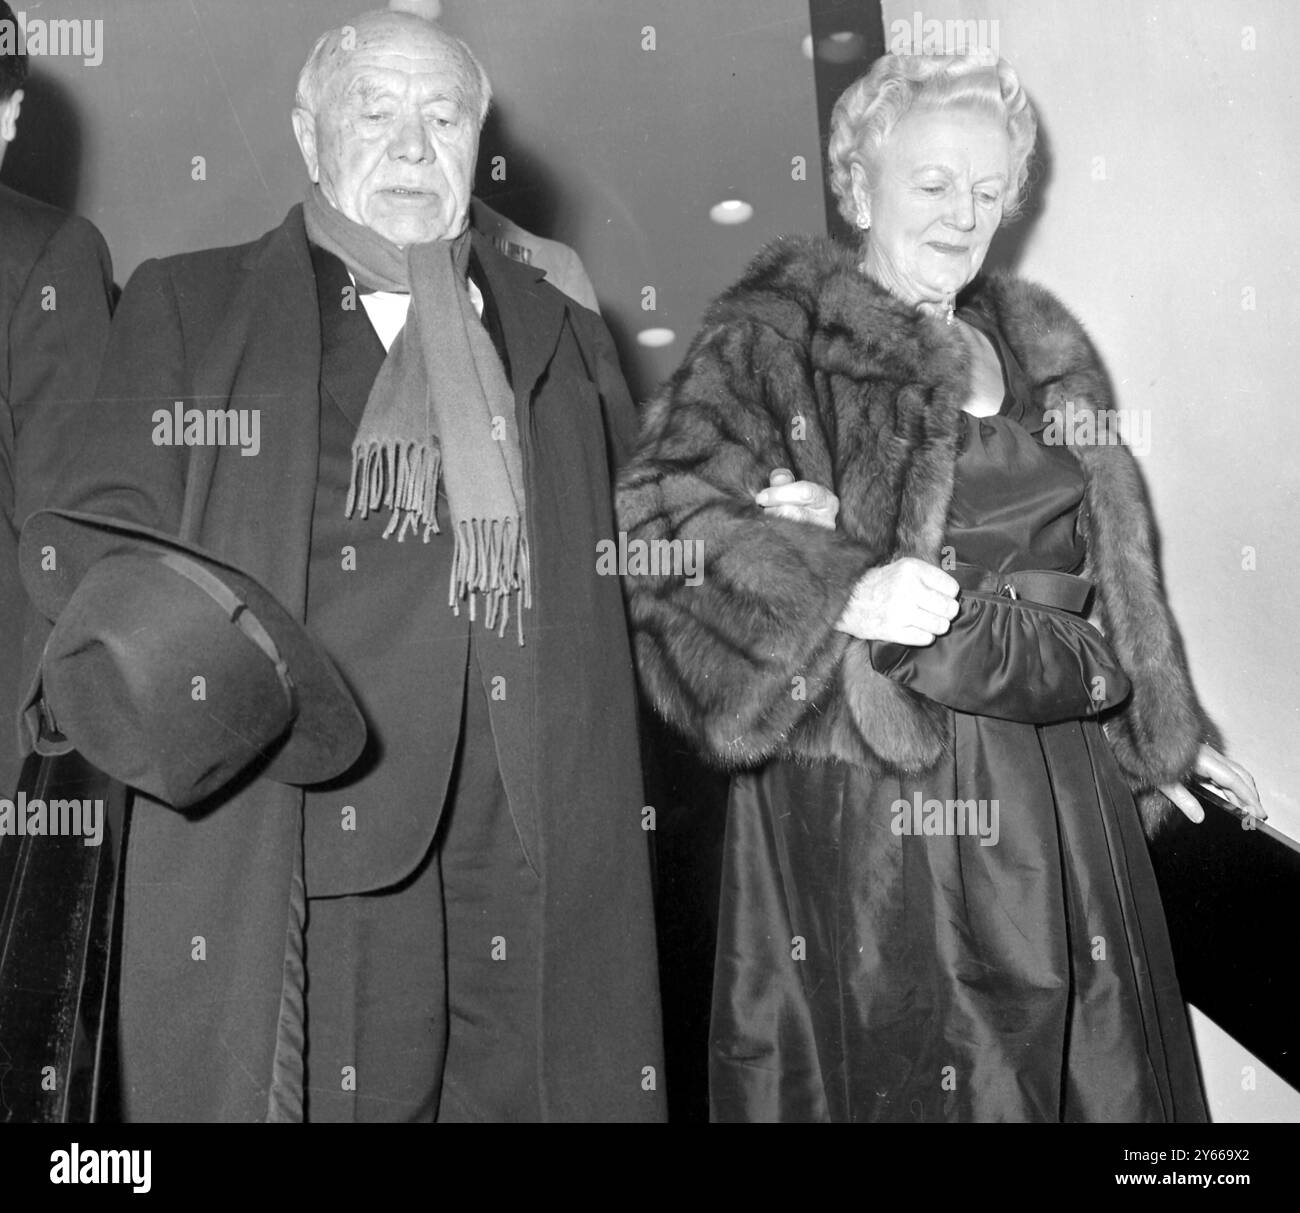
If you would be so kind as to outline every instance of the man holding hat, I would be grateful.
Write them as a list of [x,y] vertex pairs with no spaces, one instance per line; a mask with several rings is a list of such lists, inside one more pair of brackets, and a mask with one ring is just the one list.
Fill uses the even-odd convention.
[[[319,39],[301,75],[292,121],[312,183],[306,202],[257,243],[145,263],[126,287],[65,512],[37,515],[24,535],[23,572],[30,592],[56,622],[24,720],[39,747],[70,744],[137,789],[128,839],[120,1002],[122,1095],[127,1118],[154,1120],[657,1120],[664,1114],[658,992],[631,660],[618,578],[596,575],[597,543],[614,535],[610,478],[637,425],[603,322],[467,226],[478,137],[491,98],[487,76],[466,46],[417,15],[371,12]],[[255,414],[261,441],[255,457],[226,440]]]

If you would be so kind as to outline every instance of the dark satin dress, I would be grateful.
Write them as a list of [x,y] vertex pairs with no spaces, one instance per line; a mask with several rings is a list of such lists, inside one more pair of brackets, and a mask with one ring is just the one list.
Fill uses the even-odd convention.
[[[1206,1114],[1164,918],[1136,807],[1096,719],[1080,718],[1046,725],[950,710],[950,748],[937,768],[918,778],[874,777],[850,765],[777,763],[733,779],[728,815],[711,1033],[710,1090],[713,1119],[721,1121],[1204,1121]],[[1083,564],[1081,468],[1069,450],[1039,441],[1024,377],[998,333],[985,329],[1002,358],[1007,397],[998,416],[965,418],[947,540],[957,558],[1004,574],[1027,569],[1078,572]],[[977,802],[964,833],[907,833],[923,818],[909,809],[932,800]]]

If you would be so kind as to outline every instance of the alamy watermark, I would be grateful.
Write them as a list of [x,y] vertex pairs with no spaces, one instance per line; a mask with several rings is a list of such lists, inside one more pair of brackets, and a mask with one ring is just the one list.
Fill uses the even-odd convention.
[[976,836],[981,846],[996,846],[1000,835],[999,800],[971,799],[923,799],[918,790],[911,801],[900,799],[893,801],[891,831],[895,836]]
[[41,836],[81,837],[85,846],[99,846],[103,840],[105,800],[53,799],[48,801],[38,798],[28,800],[25,791],[18,791],[17,800],[0,799],[0,836],[26,837]]
[[605,538],[597,543],[596,573],[603,576],[646,576],[682,578],[687,586],[697,587],[703,580],[703,540],[631,539],[620,530],[617,541]]
[[54,1150],[51,1155],[50,1183],[55,1184],[113,1184],[130,1186],[134,1193],[143,1194],[151,1191],[151,1149],[118,1149],[82,1147],[74,1141],[68,1149]]
[[154,427],[152,439],[156,446],[238,446],[242,456],[256,456],[260,449],[260,409],[186,409],[180,400],[170,409],[157,409],[152,416]]
[[888,47],[890,52],[899,55],[957,55],[983,52],[995,59],[999,56],[999,21],[995,19],[946,19],[928,18],[920,11],[914,11],[909,19],[902,18],[892,21],[889,26]]
[[13,19],[0,19],[0,57],[24,54],[34,58],[56,56],[82,59],[84,66],[96,67],[102,64],[104,55],[104,23],[102,19],[50,19],[30,17],[23,11],[16,11]]
[[1141,457],[1149,454],[1151,447],[1151,410],[1102,409],[1078,408],[1072,400],[1067,400],[1063,408],[1046,409],[1043,415],[1046,425],[1042,434],[1042,444],[1079,447],[1124,445]]

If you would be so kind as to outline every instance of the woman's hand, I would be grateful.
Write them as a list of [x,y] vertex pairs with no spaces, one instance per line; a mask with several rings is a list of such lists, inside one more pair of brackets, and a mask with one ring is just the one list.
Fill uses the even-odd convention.
[[[1194,769],[1195,773],[1211,784],[1224,798],[1259,820],[1266,820],[1268,815],[1264,810],[1253,778],[1247,770],[1204,743],[1199,750]],[[1192,821],[1199,823],[1204,819],[1204,810],[1193,794],[1181,784],[1161,786],[1160,791]]]
[[937,636],[945,634],[958,611],[959,583],[939,567],[913,557],[903,557],[887,565],[869,570],[859,581],[847,606],[835,627],[862,640],[877,640],[919,646],[930,645]]
[[792,472],[784,467],[771,472],[770,486],[756,495],[755,501],[768,515],[810,523],[828,529],[834,529],[838,513],[839,499],[833,492],[813,482],[807,481],[796,481]]

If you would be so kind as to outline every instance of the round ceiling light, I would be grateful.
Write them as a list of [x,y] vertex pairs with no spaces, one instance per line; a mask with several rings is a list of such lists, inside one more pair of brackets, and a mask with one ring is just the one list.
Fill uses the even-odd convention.
[[636,338],[638,344],[647,348],[663,348],[674,342],[676,338],[674,330],[667,328],[648,328],[638,332]]
[[817,56],[826,62],[840,64],[852,62],[863,55],[865,48],[865,40],[861,34],[851,31],[836,32],[820,40],[816,49]]
[[736,199],[731,199],[718,202],[710,210],[709,214],[712,221],[721,225],[733,225],[745,223],[753,217],[754,209],[752,205],[742,200]]

